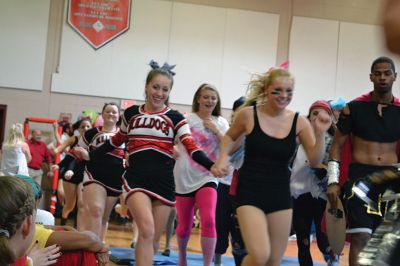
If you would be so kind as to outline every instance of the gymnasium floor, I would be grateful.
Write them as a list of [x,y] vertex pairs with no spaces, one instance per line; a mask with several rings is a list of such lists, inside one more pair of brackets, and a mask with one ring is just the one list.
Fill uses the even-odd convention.
[[[120,225],[110,223],[106,238],[108,244],[112,247],[130,247],[132,233],[130,224]],[[199,230],[194,227],[188,246],[188,252],[197,253],[201,253],[200,243],[199,236]],[[324,264],[324,260],[322,256],[319,251],[315,241],[313,241],[311,246],[312,254],[314,261],[319,263]],[[297,257],[297,248],[296,241],[289,241],[287,249],[285,255],[287,257]],[[341,258],[341,266],[348,266],[348,251],[349,247],[346,245],[343,254]],[[176,252],[177,248],[176,240],[174,237],[171,244],[172,249]],[[165,239],[166,238],[162,237],[160,245],[161,249],[163,249],[165,245]],[[225,256],[231,256],[230,249]]]

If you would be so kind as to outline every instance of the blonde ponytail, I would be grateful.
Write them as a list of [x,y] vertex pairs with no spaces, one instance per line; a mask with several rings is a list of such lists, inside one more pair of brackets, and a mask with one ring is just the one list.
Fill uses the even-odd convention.
[[9,146],[15,146],[24,142],[25,142],[25,140],[23,132],[23,125],[19,123],[16,123],[12,125],[9,131],[9,133],[5,144]]
[[274,82],[276,78],[281,77],[288,77],[294,81],[294,78],[287,69],[279,68],[271,68],[268,72],[260,74],[254,74],[251,80],[248,85],[246,96],[246,100],[243,106],[250,106],[255,103],[260,104],[265,102],[265,90]]

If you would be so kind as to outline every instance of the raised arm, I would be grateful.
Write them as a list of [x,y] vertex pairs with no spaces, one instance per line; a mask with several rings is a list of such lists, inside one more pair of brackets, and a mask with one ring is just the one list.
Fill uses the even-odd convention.
[[57,122],[54,122],[53,125],[53,131],[56,142],[56,144],[60,145],[62,143],[61,139],[61,135],[60,137],[58,130],[59,126]]
[[311,167],[315,167],[321,163],[323,158],[324,148],[323,150],[324,143],[324,139],[323,134],[318,135],[314,132],[312,127],[310,123],[307,119],[303,117],[299,117],[298,125],[299,131],[298,135],[301,145],[303,145],[305,151]]
[[70,137],[59,145],[59,146],[54,149],[54,152],[57,153],[63,152],[66,148],[72,146],[75,142],[77,137],[75,136],[71,136],[73,137]]
[[332,120],[328,113],[324,112],[320,112],[313,122],[312,120],[312,125],[307,119],[303,117],[299,117],[297,127],[298,125],[298,134],[300,142],[303,146],[307,156],[310,162],[310,167],[315,167],[319,166],[322,162],[324,157],[325,151],[325,133],[331,125]]

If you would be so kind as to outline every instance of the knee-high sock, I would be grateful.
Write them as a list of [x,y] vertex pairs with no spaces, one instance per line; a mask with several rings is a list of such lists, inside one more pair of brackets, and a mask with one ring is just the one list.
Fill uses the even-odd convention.
[[194,204],[195,202],[193,197],[188,197],[176,196],[176,207],[178,222],[176,233],[179,251],[179,257],[178,266],[187,266],[186,253],[186,249],[187,245],[190,235],[192,229],[194,212]]
[[215,217],[216,212],[217,192],[214,188],[209,187],[205,187],[196,192],[195,196],[196,202],[199,209],[201,230],[201,243],[203,255],[204,266],[210,266],[214,255],[217,238],[216,230]]
[[181,238],[181,237],[177,235],[176,238],[177,238],[178,246],[178,266],[187,266],[187,260],[186,253],[186,249],[189,238],[190,237]]
[[211,266],[214,254],[217,238],[215,238],[201,237],[201,244],[203,256],[203,260],[204,266]]

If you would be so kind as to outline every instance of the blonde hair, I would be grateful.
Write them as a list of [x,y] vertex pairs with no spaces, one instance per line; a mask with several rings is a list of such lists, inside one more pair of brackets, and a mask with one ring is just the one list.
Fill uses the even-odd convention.
[[6,141],[5,144],[10,146],[14,146],[25,142],[25,139],[23,131],[23,125],[19,123],[15,123],[17,124],[13,124],[9,131],[9,133]]
[[288,70],[280,68],[274,68],[263,74],[254,74],[251,80],[248,85],[246,96],[246,100],[243,106],[250,106],[255,103],[264,102],[265,89],[269,87],[278,77],[289,77],[294,83],[294,78]]

